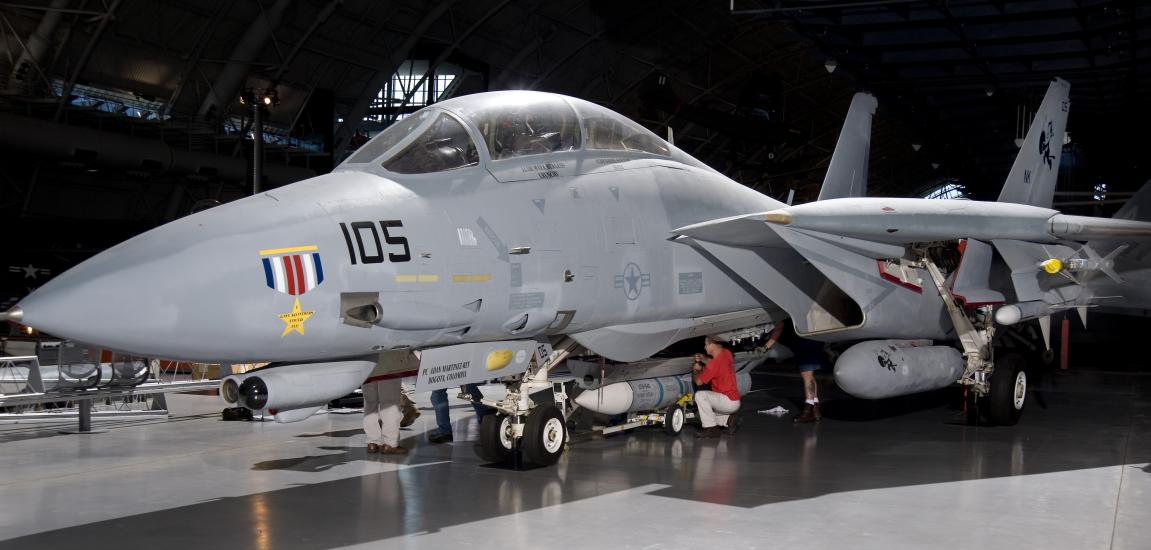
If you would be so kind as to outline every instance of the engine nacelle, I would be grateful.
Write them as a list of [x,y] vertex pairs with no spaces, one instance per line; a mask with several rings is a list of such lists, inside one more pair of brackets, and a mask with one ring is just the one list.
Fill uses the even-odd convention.
[[276,421],[287,422],[302,420],[311,414],[291,413],[300,409],[316,409],[333,400],[348,394],[360,386],[376,365],[376,361],[363,359],[315,363],[274,364],[246,373],[227,377],[221,382],[220,395],[229,405],[240,406],[256,411],[265,411],[276,416]]
[[940,389],[956,382],[964,372],[965,363],[962,354],[956,349],[946,346],[935,346],[926,340],[875,340],[858,343],[849,348],[839,357],[834,369],[836,383],[846,392],[856,397],[867,399],[879,399]]

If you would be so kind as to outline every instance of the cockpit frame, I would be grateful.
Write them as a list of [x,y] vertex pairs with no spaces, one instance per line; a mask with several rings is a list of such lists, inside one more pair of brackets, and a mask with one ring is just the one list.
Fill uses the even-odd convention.
[[[555,94],[529,91],[503,91],[463,96],[425,107],[411,116],[423,119],[417,125],[407,127],[408,134],[397,140],[367,162],[357,158],[358,152],[352,154],[338,169],[356,169],[404,178],[442,174],[463,175],[475,169],[486,169],[501,181],[519,181],[525,179],[544,179],[590,172],[609,164],[616,164],[641,159],[659,160],[683,163],[690,158],[642,126],[619,114],[596,104]],[[445,115],[461,126],[478,156],[475,162],[438,170],[406,173],[388,169],[387,164],[394,161],[420,139]],[[493,143],[504,143],[520,152],[500,158],[500,151],[493,152]],[[360,148],[372,147],[376,140],[387,139],[387,129]],[[597,138],[609,144],[619,139],[620,147],[595,146]],[[485,120],[494,110],[508,115]],[[510,137],[496,137],[496,131],[511,131]],[[626,140],[635,140],[639,146],[628,146]],[[565,127],[564,117],[571,126]],[[406,118],[394,124],[404,124]],[[492,124],[485,133],[484,126]]]

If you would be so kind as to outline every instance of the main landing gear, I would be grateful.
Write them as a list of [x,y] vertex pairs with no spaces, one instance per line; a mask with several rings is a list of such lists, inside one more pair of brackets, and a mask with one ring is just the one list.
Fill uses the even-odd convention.
[[990,387],[987,392],[980,394],[968,389],[966,408],[968,423],[975,425],[995,425],[1008,426],[1015,425],[1021,417],[1026,401],[1028,386],[1028,381],[1024,357],[1017,353],[1003,354],[995,361],[995,365],[990,377]]
[[1017,353],[1006,353],[997,356],[993,343],[995,332],[991,308],[986,306],[972,310],[965,309],[957,303],[940,270],[925,250],[918,264],[927,270],[948,311],[960,341],[966,361],[966,368],[958,383],[966,388],[965,412],[968,423],[976,425],[1015,425],[1021,416],[1027,400],[1028,382],[1024,357]]

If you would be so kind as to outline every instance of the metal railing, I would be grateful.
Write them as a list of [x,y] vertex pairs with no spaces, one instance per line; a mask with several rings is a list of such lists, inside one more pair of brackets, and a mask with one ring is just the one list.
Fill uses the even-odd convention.
[[[108,362],[94,361],[89,358],[95,356],[91,350],[82,352],[66,341],[57,345],[40,346],[37,356],[0,357],[0,421],[14,422],[80,418],[80,433],[91,431],[91,418],[116,418],[167,415],[165,393],[216,389],[222,366],[213,364],[187,363],[154,359],[149,360],[115,353]],[[56,364],[40,364],[43,358],[54,358]]]

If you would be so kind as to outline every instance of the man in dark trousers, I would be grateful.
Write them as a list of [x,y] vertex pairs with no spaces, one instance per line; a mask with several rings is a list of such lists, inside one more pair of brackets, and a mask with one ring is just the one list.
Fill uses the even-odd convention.
[[[446,388],[432,391],[430,397],[436,417],[437,431],[428,437],[430,442],[436,444],[452,442],[454,438],[451,423],[448,397]],[[477,423],[481,421],[485,413],[494,411],[479,403],[483,396],[476,384],[466,384],[460,388],[472,397],[472,404],[476,414]]]
[[819,407],[818,388],[817,383],[814,377],[814,372],[821,369],[826,356],[825,347],[823,343],[798,336],[794,330],[785,330],[786,322],[782,322],[775,325],[763,349],[770,349],[778,342],[782,341],[783,345],[792,351],[794,359],[803,381],[805,400],[805,405],[802,411],[792,419],[797,423],[810,422],[817,422],[822,418]]

